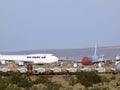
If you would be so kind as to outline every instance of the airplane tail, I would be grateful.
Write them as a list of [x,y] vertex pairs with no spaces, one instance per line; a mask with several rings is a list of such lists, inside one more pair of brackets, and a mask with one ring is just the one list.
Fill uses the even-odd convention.
[[92,59],[96,61],[98,59],[97,52],[97,45],[95,45],[94,56],[93,54]]
[[98,57],[97,52],[97,45],[95,45],[94,55],[92,57],[93,60],[96,61],[104,61],[103,57],[105,56],[103,55],[99,55]]
[[95,45],[94,56],[97,56],[97,45]]

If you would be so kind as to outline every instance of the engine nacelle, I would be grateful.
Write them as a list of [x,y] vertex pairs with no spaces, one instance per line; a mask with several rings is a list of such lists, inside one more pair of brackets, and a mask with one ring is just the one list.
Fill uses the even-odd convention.
[[23,61],[19,61],[18,65],[20,65],[20,66],[24,65],[24,62]]
[[5,65],[7,63],[5,62],[7,61],[3,60],[2,59],[1,64]]
[[115,70],[118,72],[120,72],[120,62],[115,65]]

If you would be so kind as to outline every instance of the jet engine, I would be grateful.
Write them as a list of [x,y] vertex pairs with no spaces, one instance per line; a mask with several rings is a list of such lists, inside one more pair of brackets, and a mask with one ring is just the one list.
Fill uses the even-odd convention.
[[116,65],[115,66],[115,70],[118,72],[120,72],[120,62]]
[[18,65],[21,65],[19,66],[24,65],[24,62],[23,61],[19,61]]
[[1,64],[5,65],[7,63],[5,62],[7,61],[3,60],[2,59]]

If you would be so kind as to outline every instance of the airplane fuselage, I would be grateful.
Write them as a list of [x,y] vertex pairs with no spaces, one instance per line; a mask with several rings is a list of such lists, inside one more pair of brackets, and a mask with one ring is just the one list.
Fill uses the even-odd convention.
[[26,62],[31,62],[35,64],[39,64],[50,63],[57,62],[58,60],[58,58],[57,57],[52,55],[53,54],[31,54],[29,55],[0,55],[0,61],[13,61]]

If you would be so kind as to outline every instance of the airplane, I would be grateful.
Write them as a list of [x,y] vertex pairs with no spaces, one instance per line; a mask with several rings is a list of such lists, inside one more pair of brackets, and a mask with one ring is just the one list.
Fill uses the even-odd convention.
[[58,62],[58,58],[57,57],[52,55],[53,54],[31,54],[27,55],[0,55],[0,60],[1,64],[6,64],[7,61],[14,61],[18,62],[18,65],[24,65],[25,62],[29,62],[35,64],[47,64],[51,63]]
[[[84,65],[90,65],[96,63],[103,62],[104,61],[103,58],[104,55],[100,56],[97,56],[96,52],[97,54],[97,46],[95,46],[95,48],[94,55],[91,57],[86,56],[81,59],[81,63]],[[101,58],[100,59],[100,57],[101,57]]]
[[118,54],[115,58],[115,60],[119,60],[118,61],[120,60],[120,56]]

